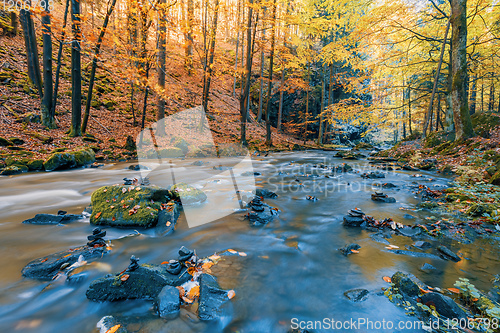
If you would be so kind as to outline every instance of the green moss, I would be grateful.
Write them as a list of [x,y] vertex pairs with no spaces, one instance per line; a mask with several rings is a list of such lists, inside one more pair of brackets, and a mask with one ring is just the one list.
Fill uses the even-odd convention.
[[176,147],[169,147],[159,150],[158,153],[161,158],[175,158],[184,156],[184,155],[181,149]]
[[491,177],[490,182],[491,184],[496,185],[500,185],[500,171],[497,172]]
[[424,209],[432,209],[438,207],[438,204],[436,202],[428,201],[427,202],[423,202],[419,204],[419,208],[420,207]]
[[7,139],[0,137],[0,146],[11,146],[15,144],[11,141]]
[[[130,227],[151,227],[157,224],[158,218],[158,212],[161,207],[161,203],[168,202],[170,192],[166,189],[153,186],[125,186],[120,185],[101,187],[92,194],[91,199],[93,210],[90,220],[91,224]],[[129,213],[135,207],[137,208],[133,214]]]
[[171,142],[174,147],[181,149],[181,150],[183,154],[187,154],[189,150],[189,145],[183,138],[179,137],[176,137],[172,138]]
[[83,148],[85,149],[81,149],[74,152],[75,159],[77,164],[77,166],[83,166],[95,162],[95,154],[93,150],[89,148]]
[[8,166],[1,171],[0,174],[1,175],[13,175],[25,172],[27,172],[29,168],[23,165],[10,165],[12,166]]
[[482,216],[484,215],[482,214],[491,214],[495,209],[496,211],[496,206],[492,204],[482,203],[473,203],[467,211],[467,215],[468,214],[475,217]]
[[44,162],[43,160],[39,159],[35,160],[33,160],[29,162],[28,161],[27,167],[28,165],[29,170],[43,170],[44,168],[43,164]]
[[496,126],[500,125],[500,117],[495,114],[480,112],[482,113],[476,113],[471,116],[471,120],[474,132],[478,135],[487,138],[490,136],[490,131]]
[[172,194],[177,198],[180,198],[183,204],[189,204],[193,203],[204,202],[207,198],[206,194],[202,191],[191,186],[185,183],[179,183],[172,186],[171,189]]

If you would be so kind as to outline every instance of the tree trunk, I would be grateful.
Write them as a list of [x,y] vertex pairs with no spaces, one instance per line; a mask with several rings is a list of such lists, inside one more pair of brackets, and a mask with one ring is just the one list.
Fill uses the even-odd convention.
[[309,89],[307,89],[306,94],[306,108],[304,118],[304,132],[303,139],[305,145],[307,141],[307,131],[309,107]]
[[46,0],[44,10],[42,13],[42,28],[43,50],[43,74],[44,92],[42,102],[42,124],[51,129],[56,127],[55,122],[52,105],[53,99],[53,86],[52,63],[52,50],[51,27],[51,21],[48,1]]
[[249,93],[251,73],[252,61],[252,30],[253,0],[250,0],[248,11],[247,26],[247,43],[246,66],[244,75],[245,75],[244,83],[244,87],[240,96],[240,126],[241,136],[240,141],[242,145],[247,145],[246,136],[246,130],[247,114],[249,99]]
[[322,64],[321,86],[321,91],[320,108],[319,127],[319,131],[317,143],[320,145],[323,143],[323,116],[325,97],[325,83],[326,69],[324,64]]
[[470,109],[469,111],[472,116],[475,112],[476,110],[476,106],[477,86],[477,74],[474,74],[472,77],[471,95],[470,98]]
[[70,134],[70,137],[81,136],[81,47],[80,43],[81,37],[80,0],[71,0],[72,14],[72,29],[73,35],[71,57],[71,65],[72,73],[71,77],[72,89],[72,118]]
[[241,0],[238,0],[237,7],[238,5],[237,24],[237,37],[236,41],[235,60],[234,76],[233,87],[233,92],[232,94],[234,98],[236,95],[236,88],[237,76],[238,60],[238,56],[240,36],[240,23],[241,7],[241,3],[240,5]]
[[277,128],[277,132],[281,134],[282,120],[283,104],[283,100],[285,85],[286,70],[285,66],[282,70],[281,84],[280,87],[279,107],[278,111]]
[[88,120],[90,113],[90,109],[93,91],[94,81],[95,83],[95,77],[100,50],[103,40],[109,21],[109,19],[113,11],[116,4],[116,0],[112,0],[111,6],[109,8],[106,15],[98,40],[94,49],[94,57],[93,57],[91,70],[89,82],[89,86],[87,95],[85,111],[83,120],[82,125],[82,132],[85,133],[87,128]]
[[[160,0],[159,20],[158,24],[159,29],[158,50],[158,62],[157,66],[159,90],[158,95],[157,125],[156,130],[156,136],[165,136],[165,128],[164,123],[160,122],[165,116],[165,100],[162,95],[165,93],[166,49],[166,35],[167,31],[166,22],[166,15],[165,0]],[[188,54],[186,54],[186,66],[188,59]],[[187,46],[186,51],[187,53]]]
[[215,52],[215,48],[217,27],[218,16],[219,6],[219,0],[216,0],[215,3],[214,16],[212,24],[212,28],[210,34],[210,43],[208,52],[209,54],[208,65],[207,63],[205,74],[205,80],[202,105],[205,112],[208,112],[208,104],[209,92],[211,81],[211,75],[213,71],[213,65]]
[[451,46],[449,52],[448,74],[447,77],[447,86],[446,105],[446,109],[444,123],[444,129],[446,132],[450,132],[454,131],[454,124],[453,111],[451,95],[452,85],[452,67],[451,69],[453,40],[450,40]]
[[193,28],[194,6],[194,0],[187,0],[187,17],[186,24],[187,26],[185,40],[186,38],[185,61],[185,66],[187,70],[188,75],[192,75],[193,69]]
[[[446,27],[445,34],[441,48],[440,56],[434,82],[433,88],[429,105],[426,117],[424,124],[422,135],[423,138],[425,138],[430,119],[432,118],[433,104],[434,97],[437,89],[440,74],[444,53],[449,29],[451,20],[449,20]],[[432,121],[430,122],[431,126],[431,130],[432,128]]]
[[[36,36],[35,32],[33,19],[30,11],[22,9],[20,12],[20,19],[24,35],[25,45],[26,49],[28,70],[28,75],[30,79],[33,84],[37,89],[40,97],[43,97],[42,83],[39,62],[38,51],[36,41]],[[30,1],[27,2],[30,4]]]
[[409,85],[408,90],[408,124],[410,135],[414,134],[413,133],[412,122],[412,117],[411,100],[411,89]]
[[259,102],[259,108],[258,112],[257,121],[260,122],[262,118],[263,102],[264,77],[264,72],[265,54],[263,44],[264,46],[265,38],[265,16],[266,10],[264,7],[264,17],[262,21],[263,23],[261,39],[262,44],[261,53],[261,62],[260,81]]
[[62,52],[64,43],[65,31],[67,23],[67,16],[69,9],[69,1],[71,0],[66,0],[64,19],[62,29],[61,39],[59,45],[57,60],[57,64],[55,78],[54,93],[52,107],[52,113],[55,117],[55,113],[57,102],[59,83],[61,64],[62,66]]
[[489,112],[493,112],[494,111],[495,101],[495,94],[494,73],[491,73],[491,81],[490,88],[489,101],[488,110]]
[[452,11],[451,15],[452,27],[452,82],[451,97],[455,127],[455,140],[460,141],[472,137],[474,134],[469,112],[466,84],[467,80],[467,70],[466,47],[467,39],[466,0],[451,0]]
[[271,44],[269,68],[269,77],[267,98],[266,113],[266,144],[270,147],[272,144],[271,132],[270,113],[271,109],[272,87],[273,70],[274,64],[275,38],[276,14],[277,7],[276,0],[273,0],[272,18],[271,37]]

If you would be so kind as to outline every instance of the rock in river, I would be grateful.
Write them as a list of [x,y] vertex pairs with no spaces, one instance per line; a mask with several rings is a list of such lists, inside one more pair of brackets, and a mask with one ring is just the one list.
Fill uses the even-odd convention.
[[369,293],[369,291],[365,289],[354,289],[344,292],[344,296],[345,296],[350,300],[356,303],[359,302],[365,301],[368,297]]
[[21,223],[30,224],[62,224],[71,222],[83,219],[83,215],[79,214],[57,214],[59,215],[51,214],[36,214],[35,217],[25,220]]
[[122,272],[114,275],[108,275],[102,278],[97,279],[91,283],[86,293],[87,298],[94,301],[115,301],[127,299],[140,299],[155,300],[165,286],[179,286],[191,279],[193,277],[186,272],[186,267],[182,268],[179,274],[175,275],[168,272],[165,265],[145,264],[140,265],[136,262],[139,260],[133,257],[130,266]]
[[373,201],[389,203],[395,203],[396,201],[396,199],[392,197],[387,197],[389,196],[380,192],[376,192],[372,194],[371,193],[371,198]]
[[178,314],[180,309],[180,303],[179,290],[172,286],[166,285],[161,291],[158,295],[156,301],[157,309],[160,317],[167,319],[171,319],[175,318]]
[[441,245],[437,247],[437,250],[440,252],[441,256],[445,258],[446,259],[451,260],[455,262],[458,262],[462,260],[461,258],[452,251],[443,245]]
[[227,290],[221,290],[216,280],[213,276],[206,274],[202,274],[200,277],[200,294],[198,315],[201,320],[214,320],[218,319],[224,315],[224,310],[223,306],[229,299]]
[[204,192],[189,185],[185,183],[181,183],[172,185],[171,190],[174,197],[180,198],[183,205],[189,204],[200,203],[206,201],[207,197]]
[[398,271],[390,278],[395,287],[399,289],[399,292],[406,295],[412,297],[417,297],[420,293],[420,289],[427,289],[427,287],[418,279],[412,274],[406,274],[402,272]]
[[350,210],[347,215],[343,217],[343,224],[347,226],[351,226],[358,227],[364,222],[364,218],[363,218],[365,214],[358,208],[357,208]]
[[90,217],[90,223],[96,225],[106,225],[122,227],[153,227],[158,223],[159,215],[159,211],[166,209],[167,211],[176,209],[175,202],[167,206],[161,204],[170,201],[171,192],[167,189],[154,186],[136,186],[132,185],[128,186],[118,185],[101,187],[93,193],[91,197],[92,213]]
[[425,305],[429,306],[434,306],[439,314],[447,318],[452,319],[466,319],[467,317],[466,313],[449,297],[435,292],[431,292],[425,294],[420,297],[420,302]]
[[357,253],[358,251],[361,247],[359,244],[353,243],[340,248],[339,251],[340,251],[346,256],[353,253]]
[[276,209],[266,204],[261,201],[260,197],[255,196],[252,200],[247,206],[252,209],[247,216],[253,226],[257,226],[264,225],[268,223],[273,220],[276,215],[280,212]]
[[275,193],[269,190],[265,189],[259,189],[261,188],[255,190],[257,191],[255,192],[256,196],[262,197],[265,198],[269,198],[273,199],[277,198],[278,195]]

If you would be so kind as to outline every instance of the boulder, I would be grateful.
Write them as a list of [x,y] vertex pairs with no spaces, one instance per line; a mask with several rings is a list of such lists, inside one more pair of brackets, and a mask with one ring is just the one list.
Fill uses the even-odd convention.
[[63,214],[59,215],[49,214],[36,214],[35,217],[25,220],[21,223],[28,224],[62,224],[71,222],[83,219],[83,215],[79,214]]
[[467,319],[467,314],[455,303],[453,299],[440,293],[431,292],[425,294],[420,297],[420,303],[429,306],[434,306],[437,312],[441,315],[449,319]]
[[29,278],[49,281],[53,279],[57,274],[60,271],[65,267],[69,266],[77,262],[80,256],[85,260],[100,258],[108,252],[105,246],[95,247],[91,247],[87,245],[82,246],[65,251],[53,254],[46,257],[39,258],[32,261],[25,266],[22,271],[22,276]]
[[25,172],[27,172],[29,168],[23,165],[12,165],[3,169],[0,173],[0,175],[8,176],[9,175],[13,175]]
[[416,297],[421,293],[419,288],[425,289],[427,288],[424,284],[413,275],[411,274],[406,274],[402,272],[398,271],[390,278],[395,287],[398,288],[399,292],[405,295],[412,297]]
[[361,302],[366,300],[367,299],[369,295],[369,291],[365,289],[354,289],[344,292],[344,296],[345,296],[350,300],[355,303]]
[[54,153],[46,159],[43,164],[45,171],[50,171],[80,167],[95,162],[95,154],[93,150],[89,148],[85,148],[79,150],[67,152],[60,152]]
[[206,201],[207,197],[204,192],[189,185],[185,183],[179,183],[172,186],[170,190],[176,199],[180,199],[183,205],[190,204],[200,203]]
[[99,333],[108,333],[112,332],[117,333],[126,333],[128,332],[122,324],[116,319],[112,316],[106,316],[102,318],[101,318],[97,324],[96,326],[99,330]]
[[173,203],[165,207],[161,204],[170,201],[170,191],[166,189],[155,186],[134,186],[114,185],[101,187],[93,193],[91,197],[92,213],[90,217],[90,223],[96,225],[106,225],[118,227],[154,227],[158,224],[159,211],[163,209],[170,210],[175,208],[168,208],[174,205]]
[[40,159],[29,161],[27,165],[30,171],[34,171],[43,170],[44,168],[43,164],[44,162],[43,160]]
[[461,258],[452,251],[443,245],[441,245],[437,247],[437,249],[440,253],[440,255],[446,259],[451,260],[455,262],[458,262],[462,260]]
[[198,315],[201,320],[216,320],[223,316],[222,305],[226,303],[229,299],[227,290],[221,290],[216,280],[213,276],[206,274],[202,274],[200,277],[200,295],[198,311]]
[[259,189],[261,188],[257,189],[255,194],[260,197],[267,198],[275,199],[279,196],[275,193],[269,190],[265,189]]
[[361,174],[361,177],[367,179],[376,179],[385,178],[385,174],[384,173],[376,172],[367,172],[369,173],[365,173]]
[[339,249],[339,251],[341,251],[343,255],[347,256],[355,252],[352,250],[357,251],[362,247],[358,244],[354,243],[347,245]]
[[173,319],[179,314],[180,306],[180,299],[179,290],[172,286],[167,285],[161,290],[156,299],[156,305],[158,313],[161,318],[169,319]]
[[13,142],[5,138],[1,137],[0,138],[0,146],[5,146],[5,147],[9,146],[13,146],[14,144]]
[[376,193],[371,194],[371,200],[378,202],[391,203],[395,203],[396,201],[396,199],[392,197],[388,197],[388,195],[378,192],[374,192]]
[[174,232],[176,223],[180,214],[179,210],[179,206],[176,204],[172,204],[174,205],[168,206],[172,208],[161,210],[158,214],[158,222],[155,228],[155,234],[158,236],[164,236],[170,234]]
[[364,222],[365,222],[363,217],[365,215],[360,209],[357,208],[349,210],[348,215],[344,216],[343,219],[343,225],[348,226],[359,227]]
[[133,268],[133,262],[127,269],[120,273],[112,275],[111,274],[93,281],[86,292],[87,298],[93,301],[116,301],[128,299],[138,299],[155,300],[165,286],[179,286],[190,280],[192,276],[186,272],[185,266],[178,275],[169,274],[166,269],[166,265],[143,264]]

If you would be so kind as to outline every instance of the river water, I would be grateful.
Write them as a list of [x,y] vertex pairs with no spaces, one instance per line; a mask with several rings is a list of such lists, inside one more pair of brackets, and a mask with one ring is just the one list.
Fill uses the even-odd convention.
[[[77,285],[56,281],[52,283],[31,280],[21,277],[21,270],[31,260],[83,244],[93,228],[87,220],[63,225],[27,225],[20,222],[39,213],[55,213],[60,209],[79,214],[90,202],[91,192],[102,186],[120,183],[124,177],[132,177],[138,173],[127,169],[130,163],[107,164],[99,169],[81,169],[48,173],[40,172],[0,178],[0,332],[94,332],[99,319],[107,315],[127,318],[129,332],[286,332],[290,327],[292,319],[317,321],[326,318],[342,321],[361,318],[371,321],[391,321],[395,323],[415,320],[379,293],[386,284],[381,278],[399,270],[412,273],[430,286],[449,289],[459,277],[466,277],[481,290],[488,291],[493,275],[500,270],[497,248],[480,239],[470,246],[449,240],[431,240],[432,245],[444,244],[467,259],[457,262],[410,257],[391,253],[382,243],[374,242],[367,231],[341,226],[342,217],[350,209],[357,207],[378,219],[389,217],[405,224],[421,223],[431,213],[411,210],[419,201],[412,191],[417,183],[439,188],[446,187],[450,180],[431,172],[422,174],[428,181],[411,176],[417,172],[390,171],[383,180],[364,180],[356,173],[338,174],[325,179],[324,170],[312,167],[318,164],[338,165],[346,161],[333,158],[333,152],[310,151],[297,153],[279,153],[253,159],[253,168],[262,174],[254,178],[257,186],[275,191],[280,196],[264,201],[281,210],[280,217],[263,227],[251,227],[240,211],[213,222],[190,229],[182,213],[173,234],[159,237],[151,230],[138,230],[135,236],[120,238],[135,231],[128,229],[106,228],[106,239],[112,239],[113,249],[110,254],[90,266],[89,278]],[[108,273],[120,272],[126,267],[132,254],[140,258],[141,263],[159,263],[177,256],[177,251],[182,245],[195,250],[200,257],[231,248],[248,254],[220,267],[219,280],[222,288],[236,290],[236,295],[227,306],[222,320],[209,324],[198,321],[190,308],[183,309],[179,318],[169,321],[157,318],[150,301],[127,301],[111,303],[96,303],[86,300],[85,291],[91,281]],[[399,187],[384,192],[398,199],[396,203],[381,204],[369,200],[375,182],[391,182]],[[368,289],[371,293],[366,301],[354,304],[344,296],[344,292],[356,288]],[[345,257],[337,249],[354,241],[361,246],[360,253]],[[389,242],[403,249],[414,241],[406,237],[394,236]],[[356,170],[365,171],[369,166],[367,161],[347,161]],[[360,332],[386,331],[417,332],[421,330],[373,330],[362,327],[351,331]],[[430,272],[419,269],[425,262],[437,267]],[[305,199],[308,194],[320,199],[314,202]],[[404,219],[406,213],[414,215],[417,219]],[[304,186],[297,186],[296,177]],[[320,177],[306,177],[315,173]]]

